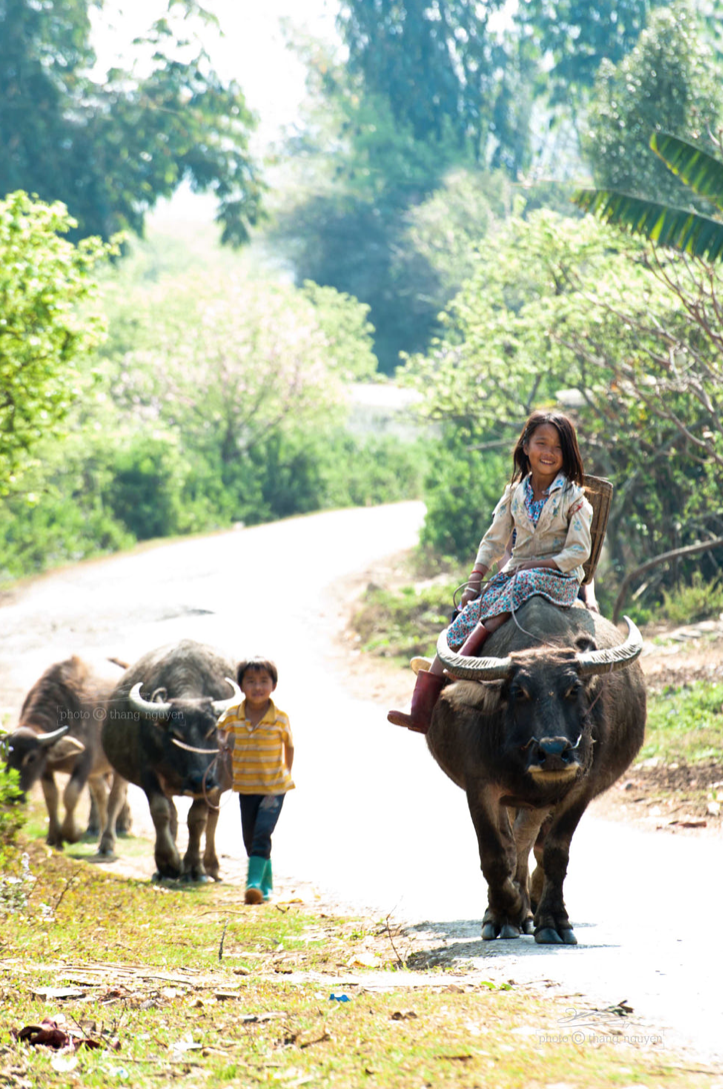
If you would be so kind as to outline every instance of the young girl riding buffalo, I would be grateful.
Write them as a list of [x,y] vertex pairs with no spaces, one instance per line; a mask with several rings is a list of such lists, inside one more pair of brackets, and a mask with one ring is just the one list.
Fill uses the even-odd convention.
[[[583,566],[591,553],[592,508],[583,491],[584,471],[574,426],[567,416],[559,412],[537,411],[530,414],[513,451],[514,473],[493,513],[492,523],[483,538],[461,602],[463,608],[448,630],[448,645],[465,656],[475,656],[488,636],[500,626],[533,595],[541,595],[562,608],[574,605],[584,576]],[[418,672],[409,715],[393,710],[387,715],[389,722],[426,734],[435,704],[445,681],[442,664],[436,656],[429,669]],[[512,554],[499,573],[483,585],[484,578],[494,561],[502,557],[511,538]]]

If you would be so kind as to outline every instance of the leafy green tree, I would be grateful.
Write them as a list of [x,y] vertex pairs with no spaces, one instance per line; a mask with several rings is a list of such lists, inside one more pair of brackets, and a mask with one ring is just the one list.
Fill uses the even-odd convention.
[[[0,194],[21,188],[38,194],[45,200],[62,200],[78,222],[78,235],[98,234],[106,238],[121,227],[142,233],[145,214],[162,197],[170,196],[185,179],[197,191],[212,191],[218,199],[218,219],[223,225],[223,240],[237,245],[247,240],[249,227],[259,219],[262,185],[247,145],[254,120],[236,83],[224,83],[213,70],[198,42],[189,57],[188,17],[202,19],[206,15],[194,0],[168,0],[168,14],[155,22],[141,46],[149,55],[145,75],[113,69],[101,83],[90,76],[95,59],[90,42],[89,7],[102,5],[102,0],[66,0],[52,4],[30,0],[1,0],[0,5]],[[184,17],[187,25],[179,26],[176,19]]]
[[529,111],[524,92],[534,74],[534,60],[519,40],[508,40],[495,26],[505,0],[491,0],[483,5],[465,0],[398,0],[346,0],[340,11],[339,25],[347,46],[351,71],[362,75],[366,92],[385,97],[397,122],[411,127],[415,140],[438,144],[451,135],[460,149],[467,148],[475,161],[487,161],[490,137],[500,150],[495,165],[508,165],[514,174],[529,160]]
[[473,273],[479,260],[482,240],[510,213],[512,205],[512,191],[509,179],[503,171],[494,172],[460,169],[449,172],[435,191],[423,201],[409,209],[407,215],[407,243],[438,273],[440,289],[435,300],[437,311],[441,309]]
[[697,14],[685,3],[677,3],[653,14],[635,49],[616,66],[606,61],[601,65],[589,114],[589,131],[583,147],[592,166],[595,186],[691,207],[691,195],[649,147],[650,133],[662,130],[681,137],[695,136],[701,142],[708,126],[714,128],[721,109],[720,74],[710,49],[704,42]]
[[541,53],[552,61],[546,76],[549,97],[553,105],[570,104],[571,98],[578,106],[593,85],[599,68],[605,61],[615,65],[633,50],[653,11],[668,0],[555,0],[522,0],[518,18],[536,42]]
[[444,298],[440,298],[440,276],[428,260],[409,243],[404,208],[387,201],[372,202],[359,197],[330,192],[316,195],[290,207],[278,219],[273,238],[292,261],[298,277],[302,281],[311,280],[357,298],[369,307],[369,316],[375,330],[374,349],[382,372],[390,375],[398,364],[400,351],[423,350],[436,328],[437,315]]
[[351,378],[369,378],[376,368],[364,306],[352,298],[311,284],[300,290],[237,271],[199,272],[176,277],[169,276],[128,295],[119,283],[120,301],[108,301],[117,318],[132,320],[134,346],[128,351],[121,350],[127,336],[115,340],[122,353],[109,357],[104,368],[107,389],[129,425],[141,431],[149,427],[163,428],[182,437],[183,444],[216,460],[231,480],[250,452],[272,434],[330,421],[343,415],[346,382]]
[[80,364],[104,337],[104,323],[98,314],[80,307],[94,292],[93,272],[98,262],[114,250],[97,239],[86,239],[77,246],[61,236],[76,226],[62,205],[31,200],[26,194],[18,191],[0,203],[0,493],[13,484],[15,472],[25,464],[41,438],[57,433],[79,393]]
[[369,306],[369,318],[375,329],[374,346],[382,372],[391,373],[399,363],[399,353],[423,350],[437,327],[438,314],[464,278],[470,263],[469,247],[482,239],[493,217],[503,216],[510,203],[509,182],[500,171],[493,173],[459,163],[459,151],[450,141],[438,145],[415,140],[411,126],[395,120],[384,97],[366,95],[358,82],[324,50],[303,42],[300,47],[309,71],[309,93],[303,130],[286,144],[295,184],[278,212],[271,238],[293,264],[298,281],[310,280],[356,297]]
[[[515,6],[496,0],[479,3],[474,0],[344,0],[338,22],[349,52],[351,70],[362,77],[366,93],[386,96],[396,121],[410,125],[416,139],[438,143],[451,134],[460,148],[467,148],[478,162],[507,169],[514,178],[532,163],[532,130],[540,121],[533,122],[533,105],[538,102],[558,120],[565,119],[579,130],[600,67],[617,65],[634,50],[641,35],[659,8],[667,8],[670,0],[522,0]],[[709,27],[715,28],[720,3],[716,0],[708,18]]]

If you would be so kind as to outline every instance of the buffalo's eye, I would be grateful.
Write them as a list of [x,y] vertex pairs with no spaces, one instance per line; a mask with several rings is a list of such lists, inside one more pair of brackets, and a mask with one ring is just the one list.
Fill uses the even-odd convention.
[[564,698],[572,700],[577,699],[581,686],[580,682],[575,682],[569,686],[565,693]]
[[525,702],[531,700],[531,695],[526,689],[522,688],[518,688],[514,693],[514,697],[516,701]]

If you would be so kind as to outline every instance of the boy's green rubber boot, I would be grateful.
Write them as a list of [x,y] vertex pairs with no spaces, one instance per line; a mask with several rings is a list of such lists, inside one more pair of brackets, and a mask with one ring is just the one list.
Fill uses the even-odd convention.
[[272,864],[269,858],[266,862],[261,881],[260,886],[264,901],[269,901],[273,888]]
[[260,904],[264,898],[261,884],[267,862],[267,860],[259,856],[250,856],[248,862],[247,880],[245,894],[245,904]]

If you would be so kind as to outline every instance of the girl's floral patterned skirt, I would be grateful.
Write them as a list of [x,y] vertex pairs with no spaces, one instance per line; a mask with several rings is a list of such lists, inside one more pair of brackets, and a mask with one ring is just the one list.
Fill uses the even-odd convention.
[[477,623],[506,612],[516,611],[532,596],[539,595],[562,607],[571,607],[578,597],[579,585],[576,577],[546,568],[534,568],[511,573],[499,573],[487,582],[484,593],[465,607],[451,624],[448,631],[448,644],[453,651],[460,648]]

